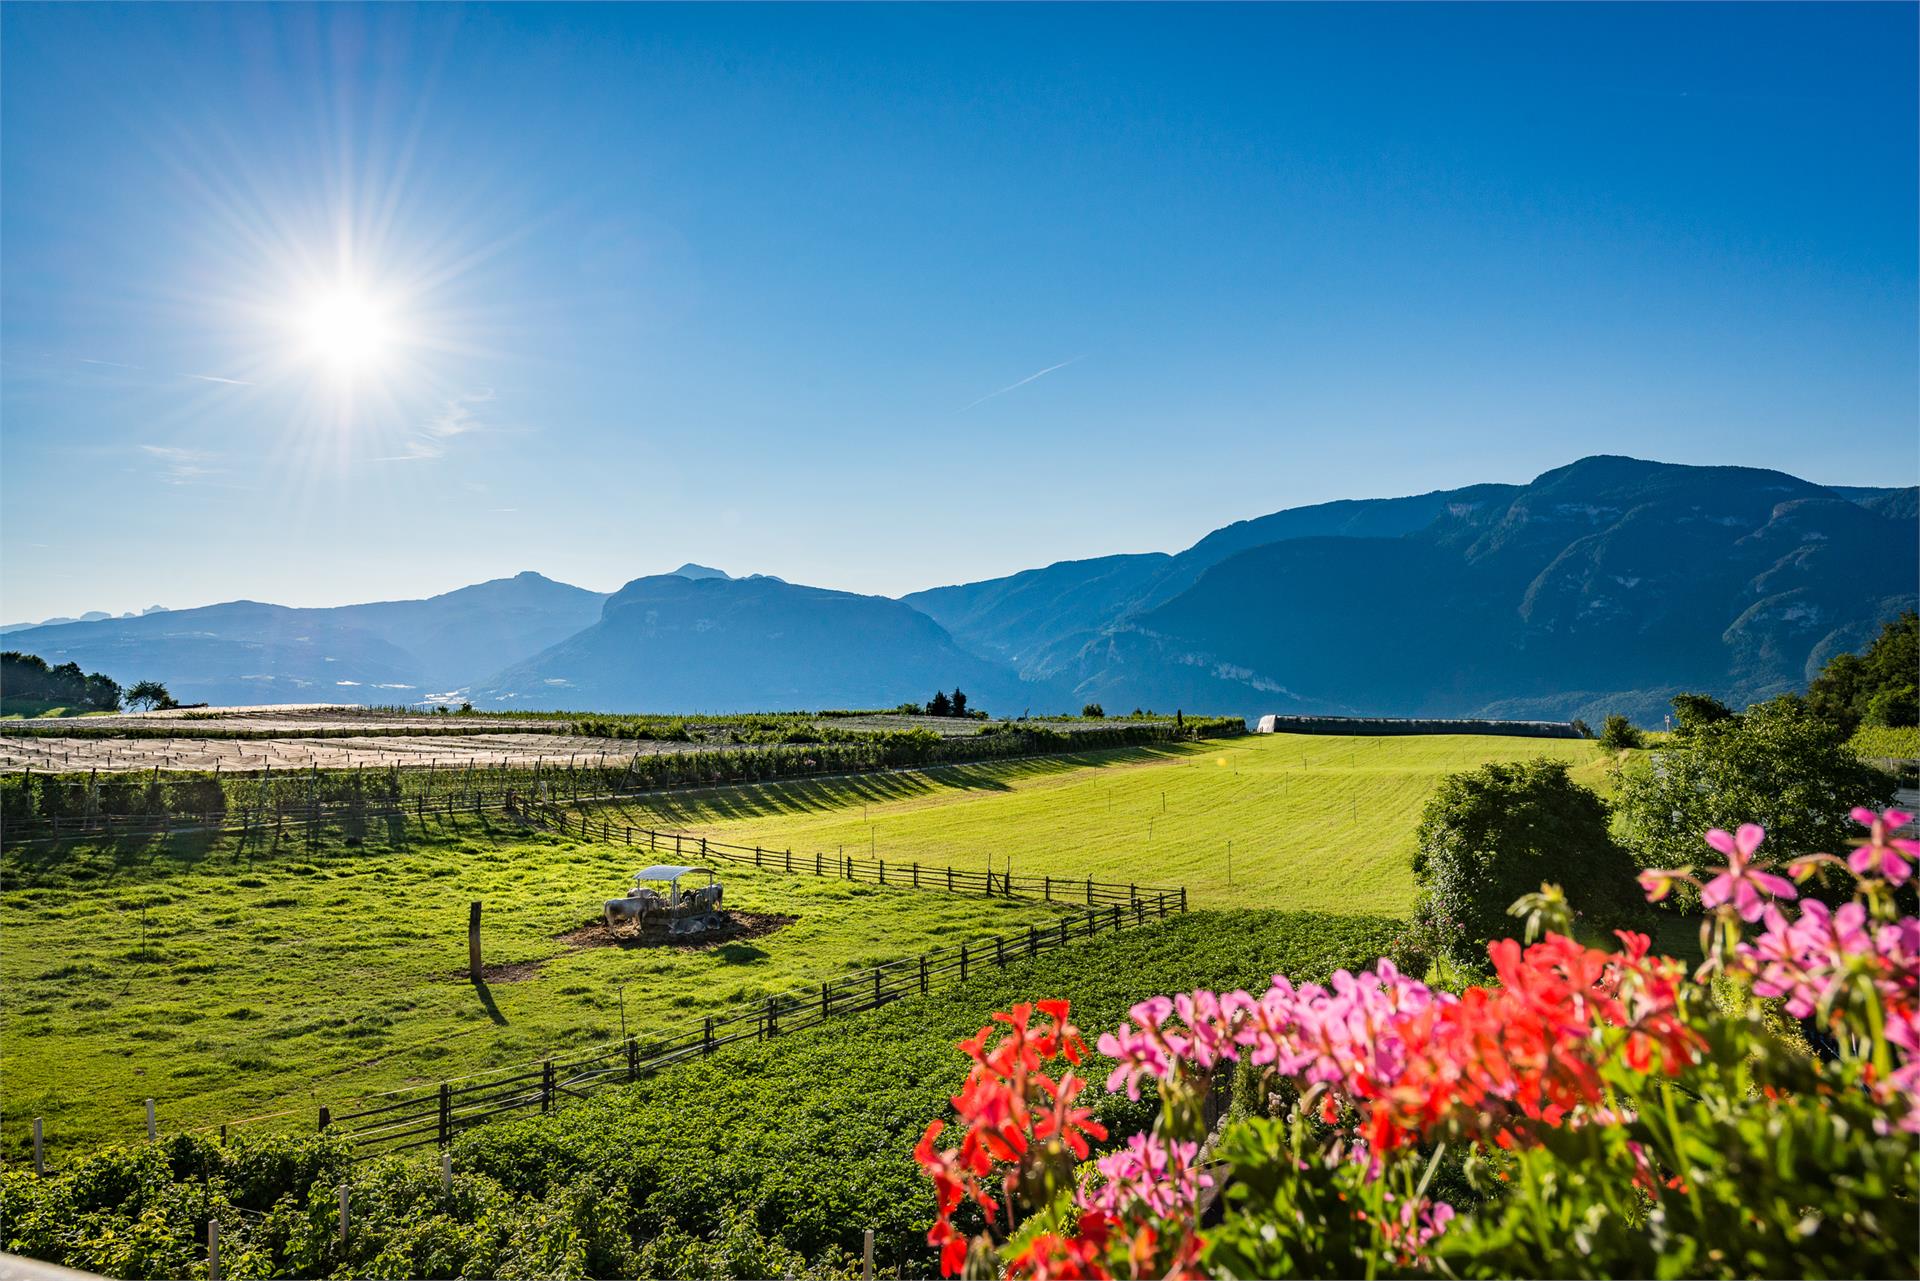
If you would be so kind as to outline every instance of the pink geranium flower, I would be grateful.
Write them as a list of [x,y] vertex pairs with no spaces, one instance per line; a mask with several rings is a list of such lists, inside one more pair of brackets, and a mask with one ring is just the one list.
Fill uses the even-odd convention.
[[1734,834],[1715,828],[1705,834],[1707,844],[1727,857],[1727,867],[1706,884],[1702,891],[1702,905],[1712,908],[1731,901],[1740,917],[1747,922],[1759,921],[1765,907],[1764,895],[1787,899],[1797,899],[1797,891],[1788,879],[1753,866],[1753,856],[1765,837],[1764,829],[1757,824],[1742,824]]
[[1865,806],[1852,810],[1852,819],[1869,829],[1869,838],[1848,857],[1848,865],[1858,875],[1879,875],[1895,887],[1902,885],[1912,873],[1911,860],[1920,860],[1920,842],[1890,835],[1913,821],[1913,814],[1891,808],[1877,815]]

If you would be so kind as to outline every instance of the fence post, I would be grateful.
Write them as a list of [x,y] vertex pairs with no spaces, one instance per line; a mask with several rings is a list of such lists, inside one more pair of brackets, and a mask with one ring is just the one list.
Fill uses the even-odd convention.
[[554,1073],[553,1062],[550,1058],[542,1061],[541,1102],[541,1111],[545,1113],[551,1110],[554,1094]]
[[815,859],[815,876],[823,875],[822,857],[822,853],[816,850]]
[[946,872],[947,889],[950,893],[953,889],[953,868],[948,865]]
[[1086,889],[1087,903],[1090,908],[1093,904],[1093,890],[1090,876],[1087,880],[1087,887]]
[[1051,876],[1044,877],[1044,895],[1045,901],[1051,902]]
[[924,953],[919,959],[920,983],[921,994],[925,995],[928,991],[928,966],[926,957]]
[[1179,911],[1183,913],[1187,911],[1187,891],[1185,886],[1181,886],[1178,891],[1179,895]]
[[912,866],[912,884],[915,889],[919,889],[919,867],[916,861]]
[[637,1040],[631,1036],[627,1038],[625,1047],[629,1082],[637,1081],[638,1076],[638,1051]]
[[452,1190],[452,1178],[451,1155],[450,1149],[441,1149],[441,1163],[443,1192],[450,1194]]
[[766,1029],[765,1036],[770,1039],[777,1034],[777,999],[770,997],[767,1002],[767,1009],[765,1017],[765,1023]]
[[469,975],[471,980],[477,983],[483,981],[483,970],[481,940],[482,901],[474,901],[470,903],[469,922]]
[[44,1176],[45,1172],[43,1148],[42,1118],[37,1117],[33,1119],[32,1130],[34,1168],[37,1176]]
[[996,953],[996,958],[997,964],[1004,969],[1006,962],[1004,946],[1004,939],[997,935],[994,940]]
[[442,1082],[439,1087],[438,1104],[438,1142],[443,1147],[449,1146],[452,1138],[451,1089],[450,1083]]
[[792,873],[792,852],[789,847],[785,852],[785,872]]
[[1029,955],[1034,956],[1038,954],[1039,948],[1037,927],[1030,924],[1029,929]]
[[870,1228],[864,1231],[862,1281],[873,1281],[874,1231]]
[[145,1100],[147,1136],[150,1142],[157,1140],[157,1124],[154,1099],[150,1097]]
[[329,1105],[320,1105],[318,1113],[318,1132],[324,1132],[330,1125],[332,1120]]
[[830,985],[827,981],[821,984],[821,1013],[823,1019],[830,1015]]
[[705,1017],[704,1025],[703,1052],[710,1055],[714,1049],[714,1040],[713,1017],[710,1015]]
[[209,1218],[207,1228],[208,1272],[209,1281],[218,1281],[220,1265],[219,1254],[219,1224],[217,1218]]
[[1121,905],[1115,904],[1112,909],[1113,917],[1113,929],[1117,932],[1122,928],[1123,920]]
[[884,859],[878,859],[878,874],[879,884],[886,885],[885,868]]
[[754,859],[756,868],[761,867],[761,849],[757,844],[754,848]]
[[344,1248],[348,1243],[350,1228],[350,1216],[349,1207],[350,1185],[343,1183],[338,1187],[338,1231],[340,1244]]
[[963,942],[961,945],[959,954],[960,964],[960,978],[961,982],[965,982],[967,978],[968,958],[968,952],[967,945]]

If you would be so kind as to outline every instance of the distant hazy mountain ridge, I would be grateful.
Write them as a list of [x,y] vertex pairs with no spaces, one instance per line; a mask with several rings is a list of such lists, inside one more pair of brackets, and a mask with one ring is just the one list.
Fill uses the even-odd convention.
[[1619,709],[1653,724],[1676,690],[1708,691],[1736,705],[1802,686],[1834,653],[1862,646],[1895,613],[1915,605],[1920,568],[1920,490],[1821,486],[1766,469],[1680,466],[1600,455],[1551,471],[1524,485],[1484,484],[1405,497],[1325,502],[1230,524],[1183,550],[1066,561],[992,580],[923,590],[893,601],[694,565],[632,581],[610,597],[526,573],[419,600],[302,610],[251,602],[13,629],[5,645],[122,680],[162,679],[181,701],[414,701],[457,690],[482,706],[668,711],[890,706],[960,684],[979,706],[999,713],[1074,710],[1084,702],[1225,713],[1588,718]]

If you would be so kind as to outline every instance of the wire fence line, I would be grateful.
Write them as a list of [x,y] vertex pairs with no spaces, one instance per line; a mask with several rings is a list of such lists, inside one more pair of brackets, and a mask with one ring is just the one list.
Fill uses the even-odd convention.
[[676,1027],[453,1078],[316,1106],[316,1131],[349,1139],[359,1154],[447,1145],[462,1131],[512,1113],[550,1113],[567,1100],[583,1098],[600,1086],[632,1083],[675,1064],[711,1055],[731,1045],[766,1041],[908,998],[962,985],[983,971],[1086,942],[1103,934],[1144,927],[1184,910],[1183,894],[1162,891],[1158,896],[1074,913],[1054,923],[960,943],[765,998],[734,1014],[705,1016]]
[[1044,901],[1081,904],[1089,908],[1173,899],[1180,911],[1186,910],[1186,887],[1155,886],[1043,875],[1028,875],[907,862],[820,852],[795,854],[792,849],[723,842],[691,833],[648,829],[580,815],[576,827],[562,816],[559,829],[605,843],[642,847],[653,853],[670,852],[677,861],[689,858],[753,865],[757,868],[918,889],[1006,897],[1040,898]]

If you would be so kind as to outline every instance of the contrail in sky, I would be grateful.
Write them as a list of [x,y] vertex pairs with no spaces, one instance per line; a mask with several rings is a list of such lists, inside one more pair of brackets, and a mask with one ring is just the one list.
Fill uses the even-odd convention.
[[1040,370],[1028,376],[979,398],[964,408],[970,409],[983,402],[1030,383],[1046,375],[1064,368],[1085,358],[1085,353]]

